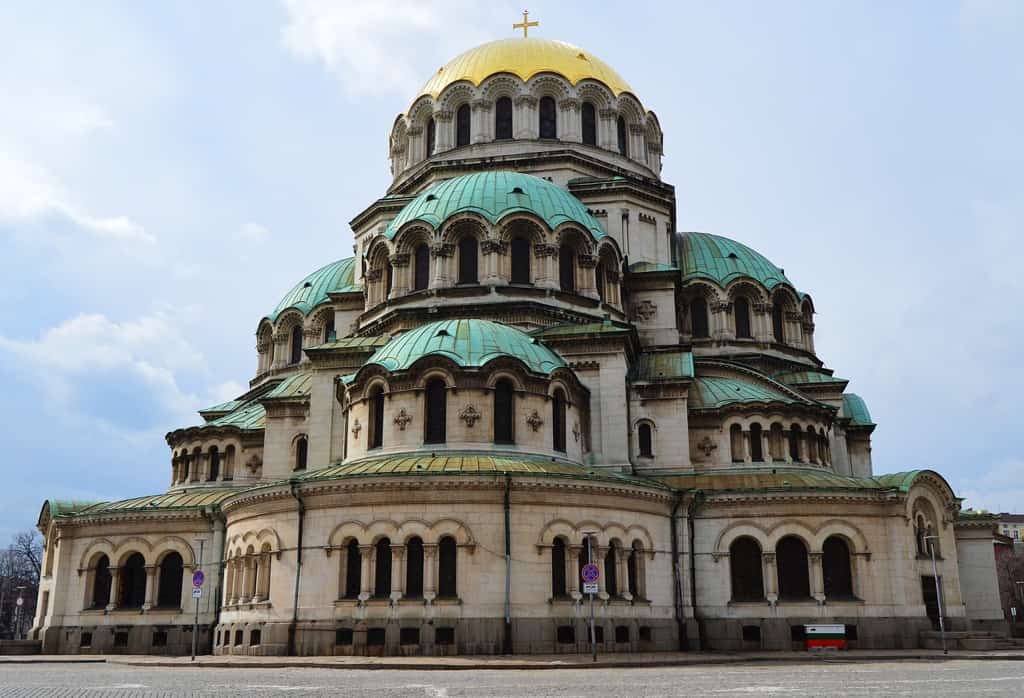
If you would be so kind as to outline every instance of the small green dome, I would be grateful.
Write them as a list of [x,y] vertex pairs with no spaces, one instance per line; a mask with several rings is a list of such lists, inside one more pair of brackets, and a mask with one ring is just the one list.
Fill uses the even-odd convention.
[[681,265],[683,281],[702,278],[711,280],[724,287],[735,279],[742,277],[752,278],[770,290],[781,284],[786,284],[795,289],[794,285],[785,275],[783,270],[775,265],[758,252],[734,240],[706,233],[690,232],[681,235]]
[[445,356],[463,368],[479,368],[495,358],[506,356],[521,360],[531,372],[546,375],[566,364],[558,355],[531,336],[514,327],[491,321],[476,319],[460,319],[433,322],[409,331],[397,337],[376,352],[365,364],[378,364],[390,371],[406,370],[417,360],[428,355]]
[[317,270],[301,281],[293,288],[287,294],[267,317],[272,323],[286,310],[294,307],[306,315],[314,308],[328,300],[328,293],[360,292],[362,288],[354,284],[354,258],[350,257],[333,262]]
[[509,214],[516,212],[529,212],[539,217],[552,229],[567,222],[574,222],[587,229],[597,239],[605,237],[606,233],[580,200],[566,190],[538,177],[511,171],[486,171],[458,177],[438,183],[409,202],[390,223],[385,231],[385,236],[391,240],[402,226],[413,220],[421,220],[438,229],[448,218],[458,213],[471,212],[482,216],[493,224]]

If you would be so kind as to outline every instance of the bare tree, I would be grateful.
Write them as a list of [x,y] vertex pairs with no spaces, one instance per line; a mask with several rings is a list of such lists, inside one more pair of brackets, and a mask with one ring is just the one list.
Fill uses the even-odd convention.
[[[42,538],[34,529],[16,534],[8,547],[0,550],[0,637],[13,637],[29,624],[34,615],[42,560]],[[19,597],[23,599],[19,614],[17,603]]]

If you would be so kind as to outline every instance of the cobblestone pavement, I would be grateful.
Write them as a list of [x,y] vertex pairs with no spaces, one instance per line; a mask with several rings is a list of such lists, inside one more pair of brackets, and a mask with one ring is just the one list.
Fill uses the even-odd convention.
[[0,665],[0,696],[207,696],[340,695],[368,698],[397,696],[423,698],[557,696],[561,697],[624,696],[862,696],[1024,696],[1024,661],[957,661],[939,662],[880,662],[749,665],[615,669],[568,669],[537,671],[414,671],[297,668],[279,669],[164,667],[138,667],[108,664],[70,664]]

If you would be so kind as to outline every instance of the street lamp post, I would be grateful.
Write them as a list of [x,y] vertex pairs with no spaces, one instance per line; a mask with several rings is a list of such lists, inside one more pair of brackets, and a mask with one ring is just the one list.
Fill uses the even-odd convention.
[[24,605],[23,592],[26,586],[17,586],[16,588],[18,595],[16,602],[15,614],[14,633],[13,639],[17,640],[21,639],[21,630],[23,622],[23,603]]
[[[592,650],[592,661],[597,662],[597,655],[594,616],[594,593],[589,593],[589,630],[590,642]],[[587,564],[592,563],[592,536],[596,534],[596,531],[585,531],[587,547]]]
[[937,567],[934,544],[932,541],[937,540],[939,536],[926,536],[925,539],[928,543],[933,570],[933,577],[935,581],[939,619],[940,631],[940,635],[944,654],[948,654],[944,625],[943,603],[943,599],[940,578],[937,571]]

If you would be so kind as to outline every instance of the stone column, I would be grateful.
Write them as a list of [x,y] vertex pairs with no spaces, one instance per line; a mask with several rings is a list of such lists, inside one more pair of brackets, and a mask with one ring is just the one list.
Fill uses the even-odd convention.
[[146,580],[145,600],[141,610],[147,611],[154,607],[154,600],[156,593],[156,572],[158,568],[152,565],[145,566]]
[[762,449],[763,462],[773,462],[770,439],[770,424],[768,428],[762,429],[761,433]]
[[361,591],[359,595],[360,600],[364,601],[372,597],[373,588],[371,582],[371,562],[374,549],[373,545],[359,545],[361,556],[361,575],[360,577]]
[[579,254],[577,258],[578,282],[578,294],[594,299],[599,299],[599,295],[596,287],[595,269],[598,261],[595,255]]
[[808,463],[809,459],[807,439],[807,433],[803,430],[801,430],[798,437],[798,448],[800,456],[800,462]]
[[776,557],[774,552],[768,552],[762,551],[762,570],[765,593],[766,598],[770,604],[774,606],[777,602],[778,598],[777,577],[776,566]]
[[537,111],[538,99],[530,95],[522,95],[514,98],[514,135],[516,139],[536,139],[539,133]]
[[809,563],[810,587],[811,595],[819,604],[823,604],[825,600],[823,573],[823,552],[809,552]]
[[491,140],[490,134],[492,130],[489,120],[492,104],[485,100],[479,99],[471,102],[471,135],[470,142],[474,144],[487,142]]
[[752,463],[751,442],[751,438],[750,431],[745,428],[742,432],[744,451],[744,463]]
[[411,291],[410,274],[408,273],[410,268],[410,255],[407,253],[397,253],[391,255],[389,259],[392,269],[392,289],[388,299],[398,298],[407,294]]
[[117,602],[120,596],[120,586],[121,582],[120,575],[120,568],[112,566],[108,568],[111,575],[110,594],[106,608],[107,611],[111,611],[117,607]]
[[540,288],[559,289],[559,284],[556,271],[559,249],[558,245],[546,243],[537,243],[533,247],[536,280],[535,285]]
[[628,600],[632,600],[632,595],[629,590],[628,571],[628,559],[629,553],[626,549],[620,548],[617,551],[616,563],[617,575],[617,581],[619,592],[619,596]]
[[581,597],[579,585],[579,563],[581,555],[585,554],[581,545],[572,545],[567,546],[568,554],[568,568],[566,577],[567,585],[567,591],[573,598],[578,599]]
[[480,247],[481,253],[483,257],[485,270],[480,282],[485,285],[503,285],[508,283],[508,280],[501,277],[500,270],[502,259],[505,254],[507,247],[506,243],[498,240],[490,239],[486,239],[481,242]]
[[447,243],[436,242],[431,245],[430,251],[430,255],[433,261],[433,273],[429,288],[433,289],[450,287],[452,284],[451,273],[449,268],[451,259],[454,253],[454,245]]
[[422,127],[417,126],[409,128],[407,132],[409,139],[407,164],[410,166],[414,165],[422,160],[424,156],[423,129]]
[[645,156],[644,129],[641,124],[629,124],[627,127],[627,138],[629,142],[628,152],[630,159],[646,164]]
[[434,112],[435,126],[435,153],[443,152],[452,148],[454,143],[452,121],[453,123],[453,112],[446,110]]
[[232,587],[234,583],[234,563],[233,559],[229,559],[225,565],[225,582],[223,592],[223,603],[226,607],[233,603],[232,592]]
[[793,461],[790,450],[790,442],[792,430],[790,429],[783,429],[782,435],[783,443],[783,454],[784,460],[787,464],[791,464]]
[[437,544],[424,544],[423,548],[424,572],[423,570],[424,582],[424,598],[429,603],[436,597],[437,589],[437,576],[438,572],[437,567],[438,562],[437,557]]
[[572,98],[562,99],[558,104],[559,110],[559,123],[558,134],[559,140],[567,142],[580,143],[581,139],[580,102]]
[[599,117],[598,124],[598,145],[606,150],[617,151],[617,122],[618,112],[614,109],[601,109],[598,113]]
[[272,340],[274,344],[274,358],[270,369],[278,369],[286,366],[289,359],[288,345],[290,338],[288,332],[280,332],[273,335]]
[[403,575],[405,552],[405,546],[400,544],[391,544],[391,592],[390,596],[393,601],[398,601],[403,597],[404,587],[404,575]]
[[255,578],[254,593],[251,600],[254,604],[266,600],[263,591],[267,568],[267,554],[263,553],[258,556],[254,561],[255,571]]

